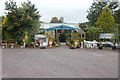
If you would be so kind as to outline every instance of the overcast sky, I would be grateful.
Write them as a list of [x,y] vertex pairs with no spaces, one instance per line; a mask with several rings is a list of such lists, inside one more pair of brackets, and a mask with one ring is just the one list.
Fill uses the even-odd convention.
[[[36,8],[38,8],[38,11],[41,13],[39,13],[41,16],[40,20],[48,23],[49,21],[50,23],[51,18],[57,16],[55,17],[61,18],[59,17],[64,17],[64,21],[68,23],[75,23],[86,22],[87,20],[86,16],[87,14],[87,10],[89,9],[93,2],[93,0],[30,0],[34,5],[35,3]],[[5,5],[6,4],[4,4],[6,0],[0,0],[0,7],[1,5],[0,12],[0,16],[5,15],[5,9],[4,11]],[[23,2],[28,0],[12,0],[18,3],[17,4],[17,5],[21,5],[22,1]]]

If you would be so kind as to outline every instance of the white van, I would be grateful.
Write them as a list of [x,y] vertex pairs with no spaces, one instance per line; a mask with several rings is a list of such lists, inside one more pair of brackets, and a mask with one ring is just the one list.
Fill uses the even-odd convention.
[[[46,35],[42,34],[37,34],[39,35],[35,35],[35,43],[37,47],[40,43],[40,46],[48,46],[48,37],[47,39]],[[38,45],[38,43],[39,43],[39,44]]]

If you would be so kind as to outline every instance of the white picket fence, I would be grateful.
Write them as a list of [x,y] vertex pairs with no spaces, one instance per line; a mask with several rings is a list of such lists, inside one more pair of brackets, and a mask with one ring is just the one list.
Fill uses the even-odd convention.
[[84,40],[84,47],[89,48],[97,48],[97,44],[100,42],[95,41],[97,40],[89,41]]

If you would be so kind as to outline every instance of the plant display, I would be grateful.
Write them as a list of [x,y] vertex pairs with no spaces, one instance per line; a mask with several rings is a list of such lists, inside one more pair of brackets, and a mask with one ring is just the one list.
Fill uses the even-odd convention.
[[18,44],[16,43],[12,46],[14,47],[18,47]]
[[67,39],[65,40],[70,41],[71,39],[71,33],[66,33],[66,34]]
[[49,40],[54,40],[53,36],[53,32],[47,32],[46,35]]
[[58,42],[59,42],[59,35],[60,34],[56,33],[55,41]]
[[117,24],[112,27],[112,32],[114,35],[113,39],[112,40],[114,45],[114,47],[116,43],[120,43],[120,35],[119,31],[120,25]]
[[79,33],[77,32],[72,32],[71,35],[72,40],[79,40]]
[[49,43],[50,47],[51,49],[53,44],[54,39],[53,36],[53,32],[47,32],[46,35],[48,38]]
[[46,49],[46,47],[44,46],[40,46],[40,49]]
[[59,44],[55,44],[55,47],[59,47],[60,45]]
[[60,42],[56,42],[60,45],[62,44]]
[[85,39],[83,38],[79,38],[80,43],[81,42],[84,42]]
[[71,35],[73,42],[74,40],[75,47],[77,47],[78,43],[80,36],[79,38],[79,33],[77,32],[72,32]]
[[78,42],[77,48],[80,48],[80,42]]
[[59,47],[61,44],[60,42],[55,42],[55,47]]
[[72,46],[71,44],[69,48],[72,49],[76,49],[76,48],[75,44],[72,44]]
[[77,48],[80,48],[80,45],[77,45]]
[[27,43],[25,44],[29,44],[29,41],[28,32],[25,32],[25,34],[24,41]]
[[67,39],[66,41],[66,45],[69,45],[70,43]]

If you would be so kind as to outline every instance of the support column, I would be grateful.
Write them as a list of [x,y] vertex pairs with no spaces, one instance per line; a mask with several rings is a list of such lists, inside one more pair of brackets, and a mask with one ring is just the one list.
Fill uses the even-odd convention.
[[55,30],[52,30],[52,31],[54,34],[54,39],[55,37]]
[[82,39],[82,35],[81,33],[81,37]]
[[84,32],[84,40],[86,38],[86,34]]

